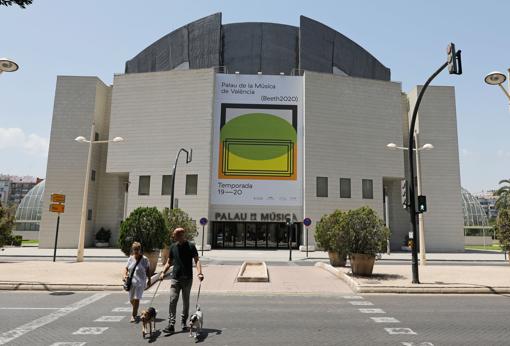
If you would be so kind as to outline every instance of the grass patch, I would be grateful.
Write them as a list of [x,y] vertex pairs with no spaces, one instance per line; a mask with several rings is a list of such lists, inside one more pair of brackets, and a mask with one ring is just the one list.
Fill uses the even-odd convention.
[[37,244],[40,242],[37,240],[22,240],[22,244]]
[[465,249],[468,250],[485,250],[498,251],[502,251],[502,250],[499,244],[492,244],[484,247],[483,245],[479,245],[465,246]]

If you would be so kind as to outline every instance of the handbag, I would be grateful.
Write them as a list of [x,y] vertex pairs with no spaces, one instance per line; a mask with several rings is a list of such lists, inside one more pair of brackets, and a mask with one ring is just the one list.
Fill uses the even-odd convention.
[[123,285],[123,289],[126,291],[130,291],[132,284],[132,279],[137,266],[143,257],[144,256],[141,256],[136,263],[131,272],[128,278],[125,279]]

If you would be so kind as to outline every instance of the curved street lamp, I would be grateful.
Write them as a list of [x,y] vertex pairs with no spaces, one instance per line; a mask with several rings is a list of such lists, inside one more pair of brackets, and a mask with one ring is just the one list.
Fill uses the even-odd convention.
[[114,142],[120,142],[124,140],[122,137],[116,137],[111,140],[94,140],[95,130],[95,123],[92,123],[90,137],[89,141],[83,136],[79,136],[75,138],[75,141],[79,143],[88,143],[89,145],[87,161],[85,179],[84,190],[82,202],[81,218],[80,225],[79,236],[79,240],[77,252],[77,262],[83,262],[84,256],[84,251],[85,233],[88,202],[88,189],[90,177],[91,164],[92,146],[94,144],[100,144]]
[[19,65],[15,62],[13,60],[6,58],[0,58],[0,74],[3,72],[14,72],[18,70],[19,69]]
[[[486,75],[484,79],[485,83],[489,85],[498,85],[504,93],[509,100],[510,102],[510,94],[508,90],[503,86],[503,84],[507,79],[507,78],[503,73],[498,71],[494,71]],[[510,70],[509,68],[509,72],[510,74]]]
[[[420,265],[426,265],[426,250],[425,243],[424,226],[423,213],[419,213],[418,218],[419,227],[419,231],[418,236],[419,236],[420,258]],[[419,196],[422,192],[421,180],[421,176],[420,157],[419,152],[425,150],[431,150],[435,148],[431,143],[427,143],[422,146],[418,148],[413,149],[416,153],[416,164],[417,172],[416,176],[417,180],[417,192]],[[394,143],[387,144],[387,148],[394,150],[398,149],[403,150],[409,150],[405,147],[398,146]],[[415,134],[416,138],[416,144],[418,141],[418,136],[419,135]]]

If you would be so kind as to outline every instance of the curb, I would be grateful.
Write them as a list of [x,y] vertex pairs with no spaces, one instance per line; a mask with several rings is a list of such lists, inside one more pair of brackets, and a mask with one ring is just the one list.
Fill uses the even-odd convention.
[[316,267],[322,268],[343,281],[350,286],[353,291],[360,294],[365,293],[398,294],[510,294],[510,287],[492,287],[487,285],[471,286],[468,285],[454,286],[418,285],[414,286],[395,286],[367,285],[359,284],[354,278],[326,263],[320,262],[315,264]]

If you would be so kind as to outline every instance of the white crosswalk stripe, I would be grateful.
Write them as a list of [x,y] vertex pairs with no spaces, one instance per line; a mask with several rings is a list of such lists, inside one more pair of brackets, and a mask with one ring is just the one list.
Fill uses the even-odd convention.
[[406,335],[416,335],[417,333],[412,330],[413,329],[407,328],[384,328],[388,334],[393,335],[405,334]]
[[361,308],[358,310],[362,313],[369,314],[385,314],[385,311],[381,309],[377,308]]
[[56,342],[49,346],[82,346],[86,344],[86,342]]
[[374,305],[374,304],[368,301],[351,301],[349,302],[351,305],[360,306],[370,306]]
[[124,316],[103,316],[93,321],[96,322],[119,322],[126,317]]
[[113,309],[112,308],[112,312],[131,312],[132,310],[132,308],[130,307],[118,307]]
[[73,332],[73,335],[99,335],[101,334],[109,328],[107,327],[83,327],[77,330],[78,331]]
[[372,320],[377,323],[400,323],[400,321],[395,318],[391,317],[371,317]]

